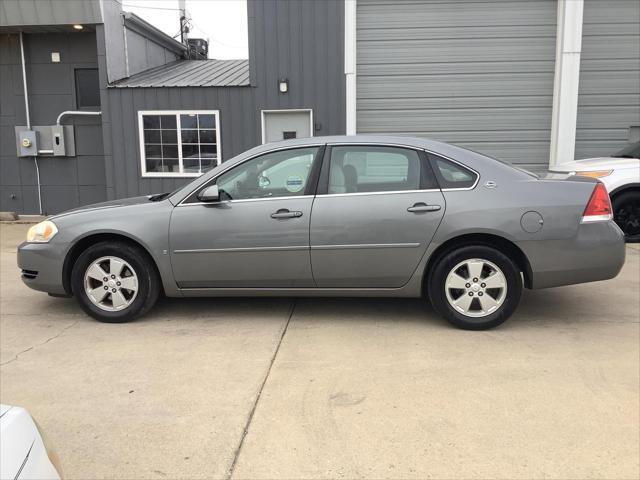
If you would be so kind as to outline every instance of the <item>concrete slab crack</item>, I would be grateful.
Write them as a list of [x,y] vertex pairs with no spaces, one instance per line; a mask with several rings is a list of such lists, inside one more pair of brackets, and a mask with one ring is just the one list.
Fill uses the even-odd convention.
[[269,366],[261,384],[253,405],[250,411],[239,443],[234,453],[233,460],[225,480],[230,480],[233,476],[235,469],[238,460],[246,437],[264,388],[271,371],[287,330],[292,318],[296,305],[296,300],[294,299],[290,308],[287,320],[281,332],[277,345],[270,361]]
[[23,354],[48,343],[53,340],[59,337],[68,330],[76,325],[80,320],[76,320],[76,321],[60,330],[57,334],[53,336],[46,339],[45,341],[27,348],[19,352],[11,359],[0,364],[0,366],[4,366],[17,360]]

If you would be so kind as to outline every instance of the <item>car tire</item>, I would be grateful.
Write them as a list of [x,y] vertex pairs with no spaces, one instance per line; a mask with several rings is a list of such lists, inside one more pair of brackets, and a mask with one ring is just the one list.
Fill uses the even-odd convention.
[[434,309],[452,324],[460,328],[470,330],[482,330],[495,327],[503,323],[513,314],[521,298],[523,283],[520,271],[514,262],[502,252],[488,246],[478,245],[460,247],[446,253],[437,260],[427,279],[427,292]]
[[91,246],[82,252],[74,263],[71,275],[71,288],[82,309],[88,314],[99,321],[109,323],[121,323],[130,321],[146,313],[156,302],[160,293],[160,281],[152,260],[147,253],[138,247],[125,242],[101,242]]
[[629,243],[636,243],[640,242],[640,191],[627,191],[619,194],[614,197],[612,201],[612,205],[614,214],[614,220],[625,234],[625,241]]

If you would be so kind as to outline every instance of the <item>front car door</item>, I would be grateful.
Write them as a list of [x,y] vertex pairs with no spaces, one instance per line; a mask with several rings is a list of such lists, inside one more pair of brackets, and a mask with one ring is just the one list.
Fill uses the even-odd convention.
[[317,146],[274,151],[252,158],[223,173],[200,189],[216,183],[220,193],[220,202],[201,203],[197,198],[198,190],[173,210],[170,226],[171,261],[175,279],[180,288],[276,288],[313,286],[309,252],[309,225],[322,148]]
[[328,148],[325,158],[330,158],[323,166],[317,196],[313,206],[311,225],[311,256],[314,280],[319,288],[399,288],[408,282],[436,231],[444,214],[445,202],[424,152],[404,147],[373,145],[335,145]]

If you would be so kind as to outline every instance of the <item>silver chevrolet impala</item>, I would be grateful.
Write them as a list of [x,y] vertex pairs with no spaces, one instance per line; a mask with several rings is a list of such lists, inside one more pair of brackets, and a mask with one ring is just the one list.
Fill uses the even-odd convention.
[[340,136],[287,141],[259,146],[226,162],[174,192],[95,204],[54,216],[31,228],[26,242],[19,246],[18,261],[24,282],[31,288],[61,296],[74,296],[85,312],[103,322],[124,322],[148,312],[161,294],[171,297],[218,296],[351,296],[428,297],[436,311],[453,324],[466,329],[486,329],[500,324],[512,315],[518,305],[523,287],[534,289],[609,279],[618,275],[625,258],[623,234],[612,220],[611,207],[605,187],[594,179],[581,177],[547,180],[483,155],[451,145],[417,138],[376,136]]

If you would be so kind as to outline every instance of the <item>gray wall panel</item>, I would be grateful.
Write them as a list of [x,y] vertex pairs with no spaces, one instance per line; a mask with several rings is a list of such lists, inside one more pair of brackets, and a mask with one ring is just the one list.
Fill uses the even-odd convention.
[[[53,125],[60,111],[76,109],[74,73],[74,68],[97,68],[96,33],[75,32],[67,34],[53,33],[24,34],[31,121],[32,125]],[[14,125],[26,125],[20,60],[18,35],[0,35],[0,123],[0,162],[2,162],[0,180],[0,201],[3,210],[9,210],[21,213],[37,213],[37,178],[33,158],[17,158],[15,149]],[[97,196],[104,196],[104,168],[95,168],[90,177],[79,175],[80,166],[86,160],[96,166],[95,157],[101,158],[103,154],[102,130],[99,118],[83,119],[76,118],[64,121],[75,125],[76,157],[38,157],[43,197],[43,206],[46,213],[54,213],[81,205],[79,187],[91,188],[97,191]],[[51,51],[61,52],[61,63],[51,63]],[[35,191],[35,198],[26,198]]]
[[629,139],[629,126],[640,126],[640,2],[629,0],[609,0],[605,2],[597,0],[585,0],[584,15],[576,141],[576,158],[586,158],[610,155],[625,146]]
[[424,136],[454,143],[518,163],[548,163],[554,70],[556,23],[556,2],[547,0],[521,1],[442,1],[438,2],[359,0],[357,4],[357,132],[362,133],[394,133]]
[[[315,1],[311,0],[292,1],[284,0],[248,0],[249,47],[251,87],[111,88],[107,90],[108,120],[102,125],[106,143],[111,145],[111,155],[105,156],[108,198],[114,198],[172,190],[192,180],[188,178],[141,178],[137,111],[142,110],[181,110],[186,109],[219,110],[222,159],[226,160],[256,145],[261,143],[261,109],[312,108],[317,129],[313,135],[345,134],[345,106],[343,69],[344,5],[342,0]],[[278,78],[288,78],[290,93],[280,95],[278,88]]]
[[92,24],[101,23],[102,19],[99,0],[84,0],[71,2],[67,0],[1,0],[0,5],[0,26],[45,25],[61,25],[78,23],[83,24]]
[[124,30],[126,37],[126,43],[128,62],[128,67],[129,77],[148,69],[166,64],[179,59],[179,56],[150,39],[145,37],[134,31],[125,27]]

